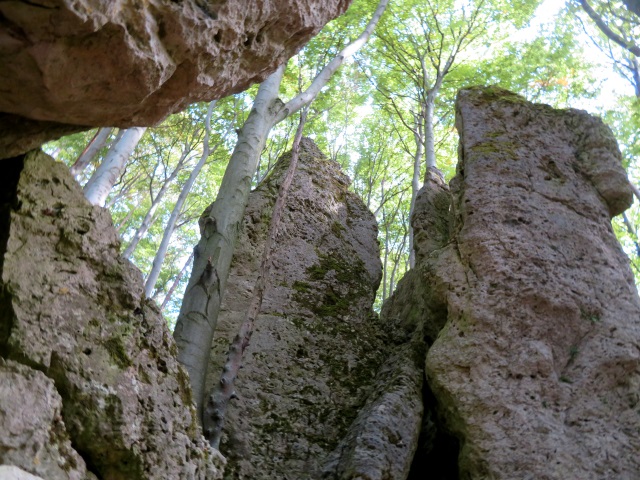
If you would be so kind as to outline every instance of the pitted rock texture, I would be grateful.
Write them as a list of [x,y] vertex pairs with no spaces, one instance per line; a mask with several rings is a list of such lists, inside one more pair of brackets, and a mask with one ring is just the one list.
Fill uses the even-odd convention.
[[613,233],[609,218],[628,207],[633,197],[611,132],[600,120],[577,110],[556,110],[543,105],[532,105],[517,95],[495,88],[461,90],[457,100],[457,124],[460,135],[460,160],[456,177],[452,181],[452,242],[436,255],[434,288],[440,292],[448,313],[446,325],[427,354],[426,374],[446,426],[461,440],[460,479],[638,479],[640,464],[640,304],[628,262]]
[[211,100],[244,90],[253,83],[258,83],[296,52],[328,22],[347,10],[350,0],[265,0],[258,2],[251,0],[153,0],[142,2],[116,2],[104,0],[47,0],[36,2],[0,2],[0,64],[2,68],[0,79],[0,111],[32,119],[78,125],[123,127],[150,125],[196,101]]
[[[5,361],[0,357],[0,433],[0,464],[15,466],[15,471],[0,472],[0,479],[19,478],[18,466],[39,476],[51,480],[68,479],[79,480],[88,478],[85,463],[72,447],[61,416],[62,401],[55,387],[54,382],[43,373],[12,361]],[[24,479],[29,478],[23,473]]]
[[[221,478],[220,459],[204,440],[197,423],[186,374],[175,358],[176,347],[162,317],[155,306],[145,300],[140,272],[119,256],[119,242],[107,211],[87,204],[80,188],[64,166],[35,150],[23,157],[6,160],[5,175],[0,181],[0,353],[12,370],[2,367],[3,375],[23,375],[16,389],[1,394],[11,398],[2,408],[18,408],[20,400],[25,408],[38,410],[27,417],[9,419],[15,422],[36,422],[15,427],[34,431],[31,439],[16,443],[12,430],[0,429],[0,444],[13,443],[13,449],[0,455],[7,455],[11,463],[33,474],[40,474],[39,466],[33,465],[34,448],[40,448],[41,463],[51,466],[44,478],[167,479],[212,479]],[[68,468],[68,476],[58,476],[56,465]],[[41,440],[48,432],[55,432],[45,441]],[[84,464],[91,473],[83,476]],[[15,361],[23,365],[18,370]]]
[[[385,480],[397,480],[429,478],[444,480],[457,478],[456,462],[457,448],[449,446],[452,438],[436,426],[433,396],[424,382],[424,365],[427,348],[434,342],[446,319],[446,311],[440,301],[441,293],[433,290],[433,266],[425,262],[420,262],[401,279],[395,292],[383,305],[381,319],[385,329],[385,361],[379,371],[372,392],[345,437],[329,457],[323,470],[322,479],[340,480],[349,478]],[[426,185],[418,194],[413,216],[415,232],[417,260],[422,260],[433,252],[437,253],[449,240],[448,220],[450,197],[447,185],[437,172],[429,172]]]
[[[228,460],[225,477],[234,479],[317,478],[324,459],[339,443],[365,400],[383,358],[384,331],[372,309],[375,292],[382,276],[375,219],[358,197],[347,190],[349,181],[336,162],[326,159],[309,138],[301,141],[299,166],[289,194],[261,312],[236,383],[238,399],[232,400],[220,449]],[[210,386],[219,379],[230,341],[237,332],[246,310],[254,283],[278,187],[290,160],[290,153],[279,160],[270,175],[251,195],[235,253],[224,302],[219,316],[208,380]]]

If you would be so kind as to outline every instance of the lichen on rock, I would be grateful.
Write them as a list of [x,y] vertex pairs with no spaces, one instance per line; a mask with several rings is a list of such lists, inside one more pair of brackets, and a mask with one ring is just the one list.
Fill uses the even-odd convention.
[[[371,308],[381,276],[376,220],[358,197],[347,190],[349,182],[337,163],[324,157],[310,139],[301,141],[299,166],[288,197],[261,311],[236,384],[238,398],[230,404],[221,450],[228,459],[227,478],[271,479],[276,478],[316,478],[324,458],[335,448],[365,401],[383,355],[383,328]],[[209,374],[209,386],[218,381],[229,343],[243,318],[255,280],[278,186],[289,163],[290,154],[286,154],[276,165],[270,175],[251,195],[235,253],[225,299],[220,312]]]
[[[0,182],[0,223],[3,233],[0,239],[0,356],[8,361],[0,369],[0,386],[7,375],[15,376],[15,391],[0,387],[3,408],[19,408],[21,397],[32,399],[22,406],[37,411],[14,419],[18,431],[33,431],[31,440],[16,442],[11,430],[0,430],[0,462],[7,462],[48,479],[88,478],[158,479],[162,478],[213,479],[221,477],[221,457],[203,440],[184,371],[177,361],[175,344],[157,307],[145,299],[140,272],[119,255],[119,240],[107,211],[89,204],[65,166],[36,150],[23,157],[5,160],[8,174]],[[40,416],[33,428],[22,422],[35,414]],[[42,455],[34,464],[34,448]],[[48,441],[38,440],[49,431]]]
[[629,264],[612,231],[610,218],[629,206],[633,196],[620,161],[620,154],[608,128],[598,119],[578,110],[555,110],[547,106],[531,104],[509,92],[496,89],[473,88],[460,91],[456,108],[460,156],[456,177],[452,180],[451,243],[429,257],[434,287],[446,309],[446,323],[427,355],[426,374],[445,427],[461,441],[459,464],[461,478],[488,479],[538,478],[633,479],[640,470],[640,419],[638,415],[640,379],[640,303]]

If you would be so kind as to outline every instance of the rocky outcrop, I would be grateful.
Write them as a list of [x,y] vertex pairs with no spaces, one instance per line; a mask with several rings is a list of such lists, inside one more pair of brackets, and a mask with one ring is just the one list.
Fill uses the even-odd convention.
[[428,173],[426,186],[417,198],[413,218],[417,266],[405,274],[394,293],[385,303],[381,312],[381,320],[385,330],[385,360],[376,377],[372,391],[346,436],[330,456],[323,471],[322,479],[336,479],[357,478],[383,480],[393,480],[429,478],[440,480],[457,478],[456,462],[457,448],[456,442],[443,428],[438,428],[435,417],[433,396],[424,381],[424,365],[427,348],[432,344],[446,321],[446,308],[440,303],[441,293],[433,289],[433,266],[423,260],[432,252],[444,247],[450,237],[448,222],[450,198],[448,188],[440,174],[434,170]]
[[547,106],[530,104],[517,95],[495,88],[461,90],[457,102],[457,124],[460,135],[460,161],[451,188],[450,244],[422,255],[422,268],[430,272],[430,291],[445,310],[446,323],[427,355],[426,370],[429,386],[435,397],[437,415],[444,427],[460,440],[459,477],[477,480],[526,478],[547,479],[635,479],[640,471],[640,304],[628,262],[613,233],[609,218],[623,211],[632,201],[631,189],[621,165],[620,155],[610,130],[598,119],[576,110],[555,110]]
[[[261,311],[236,384],[237,399],[230,406],[221,448],[228,460],[226,477],[252,479],[294,478],[317,478],[325,457],[338,445],[365,400],[383,356],[383,329],[371,309],[381,273],[376,221],[359,198],[347,190],[349,182],[336,163],[325,158],[311,140],[303,139],[300,148],[300,163],[289,194]],[[290,160],[289,153],[278,162],[268,178],[251,194],[218,323],[209,373],[209,386],[218,381],[229,344],[244,316],[255,280],[278,187]]]
[[[2,68],[0,79],[0,111],[31,120],[85,126],[148,126],[196,101],[211,100],[244,90],[254,83],[258,83],[296,52],[328,22],[347,10],[350,0],[298,0],[234,1],[202,0],[129,2],[52,0],[39,2],[0,2],[0,64]],[[55,128],[41,123],[41,128],[55,136]],[[1,154],[3,159],[17,152]],[[2,129],[12,127],[9,122]]]
[[89,205],[66,167],[38,151],[5,161],[5,174],[0,181],[0,374],[0,463],[12,465],[48,480],[105,478],[114,479],[220,479],[220,459],[204,440],[195,417],[187,376],[175,358],[176,346],[157,307],[145,299],[140,272],[119,256],[119,240],[106,210]]

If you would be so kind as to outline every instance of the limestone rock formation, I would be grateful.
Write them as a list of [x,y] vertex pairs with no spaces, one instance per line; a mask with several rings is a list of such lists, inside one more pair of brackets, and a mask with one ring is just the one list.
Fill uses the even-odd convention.
[[[373,299],[382,275],[375,219],[359,198],[347,190],[349,181],[335,162],[325,158],[310,139],[302,139],[299,168],[293,181],[283,219],[283,230],[279,236],[261,312],[236,385],[238,399],[232,401],[221,448],[228,461],[225,478],[263,479],[286,478],[318,478],[324,457],[336,447],[364,403],[383,356],[383,330],[372,310]],[[268,178],[251,194],[218,323],[209,373],[209,386],[219,380],[229,343],[243,318],[255,280],[277,190],[291,157],[287,154],[278,163]]]
[[[253,83],[259,83],[298,50],[328,22],[347,10],[350,0],[278,0],[252,1],[186,0],[180,1],[156,0],[141,2],[115,2],[104,0],[49,0],[38,2],[0,2],[0,64],[2,68],[0,79],[0,111],[33,120],[85,126],[116,126],[120,127],[153,125],[169,114],[180,110],[190,103],[218,98],[244,90]],[[43,123],[40,129],[52,128]]]
[[213,479],[221,477],[219,456],[204,441],[197,423],[186,374],[175,358],[175,344],[157,307],[145,300],[140,272],[119,256],[119,240],[106,210],[89,205],[65,166],[36,150],[23,157],[5,160],[5,174],[0,180],[0,358],[0,421],[0,463],[10,464],[48,480],[105,478],[122,479]]
[[429,478],[436,480],[455,479],[457,449],[449,447],[455,440],[436,425],[433,396],[424,382],[424,365],[427,348],[433,343],[446,320],[446,310],[440,301],[441,295],[432,288],[433,266],[423,260],[428,254],[445,246],[449,238],[448,217],[450,198],[448,188],[441,176],[435,172],[429,172],[426,186],[417,198],[413,219],[417,266],[405,274],[393,295],[385,302],[380,315],[385,331],[385,360],[377,375],[372,391],[348,433],[331,455],[325,465],[322,478],[336,480],[351,478],[394,480]]
[[445,427],[461,440],[460,479],[636,479],[640,470],[640,304],[629,264],[612,231],[610,218],[630,205],[632,196],[611,131],[598,119],[576,110],[555,110],[547,106],[530,104],[517,95],[495,88],[461,90],[457,102],[457,124],[460,135],[460,161],[451,188],[450,244],[425,255],[422,261],[432,273],[431,288],[446,309],[446,323],[427,355],[426,370],[429,385],[435,395],[438,414]]

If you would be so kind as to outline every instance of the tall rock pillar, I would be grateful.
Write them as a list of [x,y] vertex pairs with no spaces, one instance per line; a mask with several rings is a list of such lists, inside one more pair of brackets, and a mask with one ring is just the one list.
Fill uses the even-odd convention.
[[555,110],[545,105],[534,105],[509,92],[495,88],[461,90],[457,102],[457,124],[460,135],[458,175],[451,181],[451,242],[426,260],[435,263],[435,289],[442,294],[448,320],[427,355],[426,374],[446,427],[461,440],[460,479],[638,479],[640,459],[640,305],[629,263],[614,235],[609,219],[628,207],[633,198],[612,133],[600,120],[578,110]]

